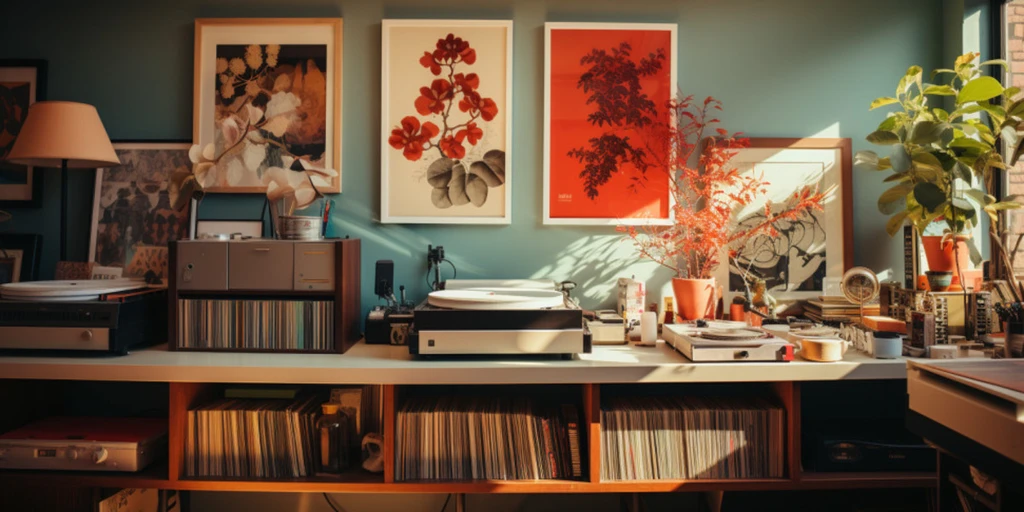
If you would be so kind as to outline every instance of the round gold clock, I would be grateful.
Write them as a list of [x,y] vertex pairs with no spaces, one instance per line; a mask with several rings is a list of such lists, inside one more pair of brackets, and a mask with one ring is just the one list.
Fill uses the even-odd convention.
[[865,267],[854,267],[847,271],[844,275],[841,282],[841,290],[844,297],[852,303],[862,306],[872,301],[877,298],[880,290],[880,285],[877,275],[871,270]]

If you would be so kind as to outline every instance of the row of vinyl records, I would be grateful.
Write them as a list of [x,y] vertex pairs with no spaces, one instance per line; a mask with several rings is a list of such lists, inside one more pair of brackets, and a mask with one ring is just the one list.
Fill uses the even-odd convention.
[[[303,392],[295,388],[253,391],[249,388],[227,389],[224,398],[190,409],[187,414],[185,445],[185,473],[188,477],[260,478],[266,479],[307,477],[319,472],[320,441],[316,423],[321,415],[321,405],[329,399],[322,393]],[[349,443],[353,451],[358,450],[363,433],[381,432],[382,406],[380,385],[331,390],[329,401],[338,403],[350,423],[352,437]],[[289,397],[285,398],[246,398],[251,396]]]
[[683,397],[625,397],[606,400],[601,409],[602,435],[602,456],[601,479],[606,480],[722,479],[767,478],[783,478],[785,469],[785,413],[783,408],[765,399],[746,397],[719,398],[687,396]]
[[334,302],[327,300],[229,300],[204,299],[178,299],[177,348],[234,349],[270,349],[328,351],[334,348]]
[[438,396],[407,401],[396,413],[396,454],[395,479],[399,481],[420,480],[460,480],[481,479],[504,480],[541,479],[578,479],[583,477],[583,468],[578,410],[575,405],[540,404],[526,398],[471,397]]

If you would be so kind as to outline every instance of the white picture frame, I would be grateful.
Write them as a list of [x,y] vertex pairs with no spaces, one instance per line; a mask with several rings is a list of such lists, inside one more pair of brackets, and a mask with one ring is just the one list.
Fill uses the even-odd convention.
[[[509,225],[512,220],[512,188],[514,169],[512,158],[512,140],[513,22],[509,20],[406,20],[386,19],[382,21],[381,86],[381,203],[380,222],[387,224],[474,224]],[[390,144],[389,139],[402,120],[410,116],[437,124],[437,114],[424,115],[413,108],[416,97],[408,92],[432,82],[431,71],[413,60],[412,49],[419,48],[419,56],[431,49],[437,39],[460,32],[488,36],[495,31],[504,31],[503,36],[494,36],[494,40],[465,37],[471,45],[487,42],[491,46],[478,46],[474,51],[480,50],[477,62],[457,71],[462,74],[481,72],[480,89],[483,96],[505,96],[495,101],[502,120],[482,121],[485,137],[489,137],[488,131],[499,127],[504,133],[469,147],[466,156],[455,159],[469,165],[468,171],[476,164],[486,162],[481,156],[487,142],[493,144],[492,149],[504,151],[503,184],[487,187],[488,191],[482,205],[456,203],[446,207],[439,207],[433,196],[437,188],[426,181],[427,169],[434,161],[430,155],[414,160]],[[504,65],[491,65],[495,70],[481,66],[496,55],[504,60]],[[397,72],[401,66],[410,66],[412,76],[399,76]],[[403,179],[416,180],[412,186],[396,187]],[[437,144],[424,151],[441,151],[438,159],[446,158]],[[504,84],[494,85],[499,70],[504,76]],[[499,187],[502,204],[492,206]],[[401,110],[392,105],[405,100],[409,105]],[[477,214],[471,209],[484,207],[488,214]],[[392,80],[402,84],[401,96]],[[415,38],[414,44],[397,37]],[[444,198],[448,197],[449,186],[444,186]]]
[[200,240],[204,235],[223,234],[233,235],[234,234],[239,234],[244,237],[262,238],[263,226],[263,220],[226,220],[213,219],[209,220],[197,220],[195,237]]
[[[769,284],[768,292],[781,306],[800,300],[815,300],[826,293],[826,280],[840,280],[846,271],[853,266],[852,239],[852,145],[850,139],[808,138],[750,138],[750,147],[736,150],[728,165],[744,174],[753,172],[762,175],[769,184],[767,192],[743,210],[733,211],[733,222],[763,209],[767,198],[777,205],[782,204],[802,185],[817,185],[819,192],[834,190],[825,198],[824,212],[813,212],[814,222],[803,220],[779,227],[781,233],[773,237],[775,252],[786,252],[758,259],[757,265],[769,265],[778,258],[776,269],[768,273],[772,279],[783,283]],[[724,304],[730,304],[733,298],[744,293],[730,285],[732,274],[741,275],[732,270],[732,262],[728,259],[727,248],[722,247],[719,257],[720,263],[714,274],[715,281],[722,286]],[[807,290],[807,276],[815,274],[808,265],[814,264],[824,268],[824,274],[813,280],[821,282],[821,286]]]
[[[611,217],[575,217],[553,216],[551,207],[552,195],[551,186],[552,170],[552,86],[552,32],[568,30],[591,31],[600,30],[604,31],[615,30],[628,31],[645,30],[670,32],[670,39],[668,56],[670,88],[669,98],[674,98],[678,91],[678,44],[677,23],[603,23],[581,22],[547,22],[544,26],[544,105],[543,178],[542,217],[544,225],[620,226],[619,225],[645,226],[673,225],[672,211],[673,199],[667,187],[665,200],[667,207],[666,215],[655,217],[650,216],[629,218]],[[670,178],[670,174],[666,172],[666,184]]]

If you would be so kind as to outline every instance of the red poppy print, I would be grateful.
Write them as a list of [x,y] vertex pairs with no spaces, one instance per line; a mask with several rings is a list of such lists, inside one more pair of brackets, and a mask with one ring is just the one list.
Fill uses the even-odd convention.
[[445,100],[450,100],[453,96],[453,89],[452,85],[449,81],[441,79],[437,79],[432,82],[431,87],[420,87],[420,97],[415,100],[415,106],[418,113],[425,116],[432,113],[437,114],[441,114],[445,109],[447,105]]
[[476,63],[478,54],[469,41],[450,33],[436,41],[433,48],[423,52],[418,61],[433,77],[428,85],[422,85],[413,103],[417,115],[403,118],[401,125],[392,129],[388,144],[410,161],[419,161],[426,152],[435,156],[425,169],[428,182],[433,188],[430,198],[433,205],[440,209],[470,205],[478,207],[487,202],[489,188],[503,186],[505,178],[505,154],[503,149],[481,147],[487,128],[486,123],[494,120],[499,112],[497,104],[492,98],[483,97],[480,92],[483,81],[479,74],[467,71],[467,67]]
[[425,147],[430,144],[430,140],[439,133],[439,128],[432,122],[423,123],[422,128],[419,120],[413,116],[408,116],[402,119],[400,128],[393,129],[389,138],[389,144],[396,149],[403,150],[403,156],[409,160],[414,161],[421,158]]
[[464,157],[466,153],[466,149],[456,137],[449,136],[441,139],[439,143],[439,146],[444,155],[453,159],[460,159]]
[[476,124],[471,122],[463,129],[456,133],[456,140],[460,141],[467,140],[472,145],[476,145],[479,140],[483,137],[483,131]]

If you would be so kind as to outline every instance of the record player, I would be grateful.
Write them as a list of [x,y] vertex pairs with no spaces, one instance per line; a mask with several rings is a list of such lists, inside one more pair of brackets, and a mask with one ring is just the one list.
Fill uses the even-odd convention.
[[700,327],[690,324],[664,325],[663,336],[667,343],[693,362],[786,362],[794,360],[794,345],[764,330],[750,327],[741,322],[708,321],[706,326]]
[[131,348],[166,342],[167,294],[164,288],[147,288],[143,281],[127,279],[87,281],[45,281],[13,283],[0,286],[0,350],[127,354]]
[[559,355],[570,358],[574,354],[591,352],[591,338],[584,325],[583,312],[553,281],[513,280],[447,280],[443,289],[430,293],[426,301],[413,309],[413,321],[409,335],[410,354],[425,356],[484,355]]

